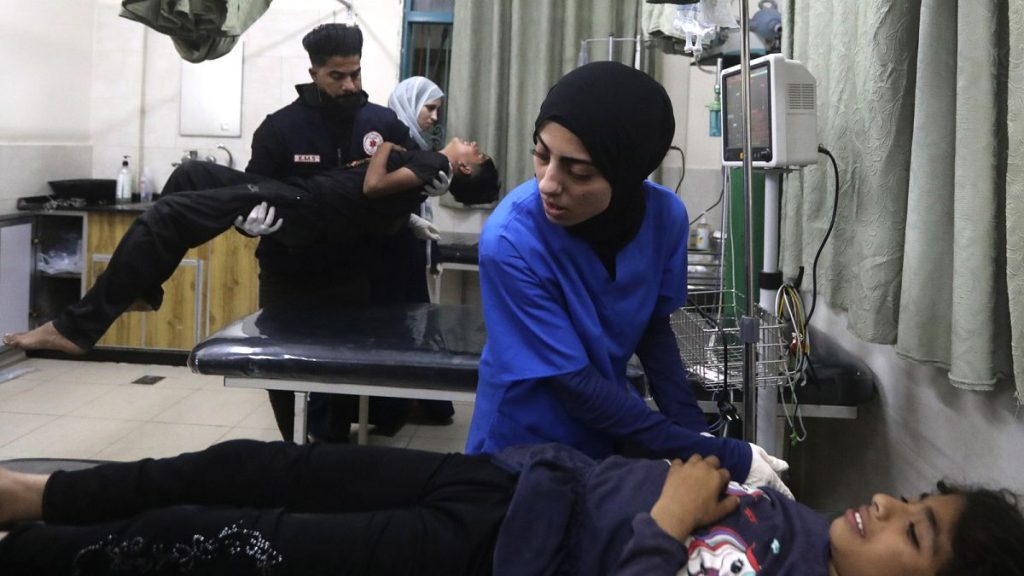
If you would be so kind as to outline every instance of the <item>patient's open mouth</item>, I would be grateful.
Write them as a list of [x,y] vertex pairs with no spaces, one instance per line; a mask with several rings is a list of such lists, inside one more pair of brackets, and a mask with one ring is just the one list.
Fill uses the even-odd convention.
[[861,510],[853,510],[851,509],[846,512],[845,516],[847,520],[858,533],[861,537],[865,536],[864,521]]

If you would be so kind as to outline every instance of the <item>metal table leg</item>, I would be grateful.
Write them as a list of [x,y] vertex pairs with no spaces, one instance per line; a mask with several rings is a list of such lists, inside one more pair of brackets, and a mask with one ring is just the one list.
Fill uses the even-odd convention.
[[307,408],[308,392],[295,391],[294,408],[293,441],[298,444],[305,444],[307,436]]
[[365,395],[359,395],[358,430],[358,444],[363,445],[367,444],[368,438],[368,421],[369,397]]

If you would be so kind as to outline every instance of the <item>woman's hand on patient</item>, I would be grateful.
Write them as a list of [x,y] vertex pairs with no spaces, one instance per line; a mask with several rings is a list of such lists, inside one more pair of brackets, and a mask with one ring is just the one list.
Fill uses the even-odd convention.
[[247,217],[238,216],[233,224],[241,231],[250,236],[261,236],[271,234],[280,229],[284,221],[283,217],[275,222],[275,208],[264,201],[252,209]]
[[696,528],[714,523],[737,509],[739,501],[737,497],[729,495],[721,497],[729,481],[729,472],[721,467],[717,457],[711,456],[705,458],[695,454],[685,463],[678,459],[673,461],[662,489],[661,495],[652,508],[651,515],[660,528],[678,541],[683,542]]
[[749,475],[744,483],[753,486],[767,486],[772,487],[791,499],[795,498],[783,481],[779,475],[789,469],[788,463],[781,459],[771,456],[760,446],[750,443],[752,458]]

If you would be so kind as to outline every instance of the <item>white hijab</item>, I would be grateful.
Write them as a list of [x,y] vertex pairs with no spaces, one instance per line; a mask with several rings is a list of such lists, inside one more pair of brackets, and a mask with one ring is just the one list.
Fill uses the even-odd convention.
[[430,148],[419,129],[417,118],[420,110],[426,103],[444,97],[444,93],[433,81],[421,76],[413,76],[400,82],[389,97],[388,105],[397,115],[400,120],[409,127],[410,136],[422,149],[426,150]]

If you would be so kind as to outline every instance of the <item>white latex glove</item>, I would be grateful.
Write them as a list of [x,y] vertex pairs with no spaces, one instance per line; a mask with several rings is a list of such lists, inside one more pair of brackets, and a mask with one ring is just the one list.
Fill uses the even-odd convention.
[[791,499],[795,499],[793,494],[782,481],[779,475],[789,469],[788,463],[783,460],[770,455],[758,445],[751,443],[752,459],[749,474],[744,484],[755,486],[769,486],[779,491]]
[[451,182],[451,178],[443,171],[439,171],[437,177],[430,183],[425,186],[423,190],[426,195],[429,196],[434,197],[442,195],[449,189]]
[[264,201],[253,208],[247,217],[238,216],[233,225],[250,236],[261,236],[271,234],[277,231],[283,225],[284,219],[278,219],[275,224],[275,208]]
[[441,237],[438,229],[434,226],[432,222],[414,214],[410,214],[407,225],[412,231],[413,235],[420,240],[430,240],[439,241]]

